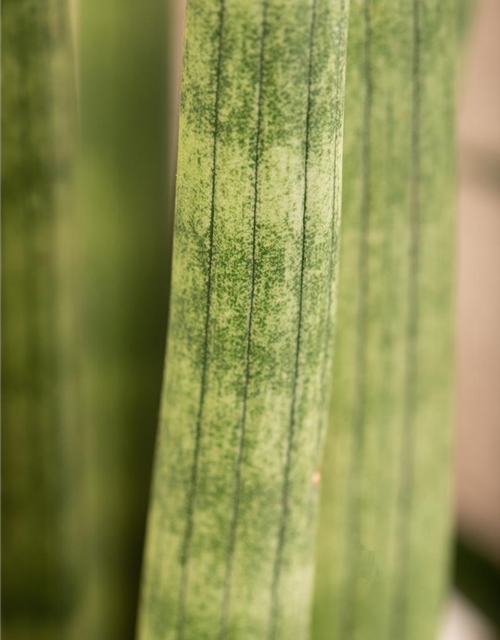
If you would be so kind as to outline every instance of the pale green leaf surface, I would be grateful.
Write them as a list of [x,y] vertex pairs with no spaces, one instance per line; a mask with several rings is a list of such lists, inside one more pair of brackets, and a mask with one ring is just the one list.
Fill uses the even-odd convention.
[[330,381],[330,346],[334,313],[340,188],[340,161],[347,5],[339,0],[192,0],[188,2],[183,69],[172,292],[166,370],[147,547],[139,631],[140,640],[217,638],[250,639],[305,638],[308,634],[316,490],[313,480],[322,440],[322,428]]

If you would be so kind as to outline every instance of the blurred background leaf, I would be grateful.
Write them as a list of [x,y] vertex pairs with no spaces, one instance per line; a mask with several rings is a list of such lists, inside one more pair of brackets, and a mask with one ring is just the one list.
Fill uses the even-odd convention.
[[455,230],[454,83],[457,50],[455,2],[448,0],[352,0],[350,12],[346,92],[339,306],[330,425],[323,475],[313,628],[314,640],[425,640],[436,637],[447,590],[449,544],[451,540],[451,435],[452,421],[454,245]]
[[75,215],[74,168],[76,133],[76,94],[69,13],[66,0],[4,0],[2,7],[2,404],[2,635],[5,640],[76,638],[82,613],[83,593],[82,550],[86,515],[82,491],[82,428],[79,383],[79,359],[76,277],[78,238]]
[[139,3],[89,0],[80,3],[77,18],[80,113],[80,144],[79,189],[82,239],[84,248],[82,265],[85,331],[84,388],[88,465],[86,478],[90,517],[89,540],[89,638],[108,640],[133,638],[153,449],[158,415],[164,353],[169,288],[175,140],[175,76],[172,72],[175,39],[180,37],[180,3],[150,0]]

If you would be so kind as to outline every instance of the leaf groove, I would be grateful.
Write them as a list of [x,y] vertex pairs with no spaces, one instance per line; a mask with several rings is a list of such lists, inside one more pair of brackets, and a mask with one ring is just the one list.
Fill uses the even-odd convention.
[[177,639],[182,640],[184,633],[184,627],[186,596],[188,577],[188,569],[191,543],[194,526],[194,516],[198,479],[198,467],[201,444],[203,413],[207,384],[209,329],[211,313],[211,300],[212,272],[214,252],[214,240],[215,202],[216,178],[217,148],[219,121],[219,107],[222,67],[222,52],[225,0],[221,0],[219,11],[219,35],[214,114],[214,126],[212,160],[212,179],[211,202],[209,233],[209,249],[207,279],[207,288],[203,354],[202,375],[192,466],[190,477],[190,484],[187,501],[187,518],[181,557],[182,570],[179,591],[179,600],[177,622]]
[[245,354],[245,370],[242,413],[235,471],[233,509],[230,527],[226,573],[224,582],[221,621],[219,635],[220,640],[225,637],[226,633],[230,599],[232,567],[238,522],[241,491],[241,469],[244,451],[250,370],[253,311],[254,307],[255,275],[258,195],[259,160],[261,130],[264,68],[264,49],[267,21],[267,12],[269,0],[264,0],[260,42],[259,78],[258,83],[258,104],[255,149],[254,192],[252,230],[251,277],[246,349]]
[[355,400],[352,424],[351,450],[349,464],[347,511],[345,564],[346,568],[346,581],[343,591],[344,606],[341,607],[341,615],[339,619],[339,637],[343,638],[351,635],[355,616],[355,601],[354,597],[356,580],[354,562],[354,543],[357,538],[358,523],[356,462],[358,453],[363,449],[366,391],[366,355],[368,324],[367,311],[370,283],[367,260],[368,254],[368,239],[370,219],[371,185],[371,128],[372,94],[371,40],[370,0],[364,0],[364,81],[365,87],[363,123],[362,164],[363,188],[360,217],[359,252],[358,259],[359,297],[357,313],[357,346],[354,396]]
[[288,497],[291,467],[292,450],[295,430],[297,394],[297,386],[298,380],[302,325],[303,288],[305,265],[305,255],[307,228],[308,180],[309,156],[309,141],[311,106],[312,60],[317,7],[318,0],[313,0],[309,48],[307,92],[307,103],[305,141],[304,176],[304,184],[300,276],[298,310],[298,318],[292,393],[291,409],[285,465],[284,470],[281,512],[271,592],[271,600],[267,638],[271,640],[275,637],[278,611],[279,585],[285,540],[288,509]]
[[398,499],[398,525],[397,573],[395,583],[395,596],[392,614],[392,630],[395,637],[404,638],[406,633],[408,569],[406,559],[408,555],[409,535],[411,527],[412,506],[413,463],[412,452],[414,441],[414,419],[416,404],[418,322],[419,303],[418,294],[419,256],[419,222],[420,194],[419,190],[420,170],[420,9],[419,0],[413,0],[413,47],[411,161],[410,240],[410,248],[408,264],[408,319],[406,333],[406,370],[403,433],[400,455],[400,483]]

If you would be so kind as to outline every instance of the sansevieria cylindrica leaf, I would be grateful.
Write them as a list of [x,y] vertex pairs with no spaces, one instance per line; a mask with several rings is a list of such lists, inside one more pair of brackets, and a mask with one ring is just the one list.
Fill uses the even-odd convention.
[[5,0],[2,4],[2,602],[2,639],[7,640],[46,640],[75,638],[82,599],[80,567],[84,510],[80,486],[82,446],[77,384],[78,364],[75,319],[75,273],[76,241],[73,169],[76,133],[76,94],[68,4],[66,0]]
[[322,503],[313,632],[315,640],[435,640],[446,584],[450,522],[450,431],[452,419],[453,341],[453,285],[455,230],[454,85],[457,25],[453,0],[352,0],[350,14],[349,53],[347,66],[342,235],[338,317],[330,430],[323,473]]
[[166,328],[166,315],[171,241],[169,237],[173,209],[172,164],[168,156],[167,120],[171,115],[169,56],[172,37],[171,7],[175,3],[162,0],[127,2],[120,0],[80,0],[78,16],[80,95],[79,205],[81,214],[83,296],[85,350],[83,360],[85,413],[88,463],[86,476],[89,498],[89,572],[90,596],[87,638],[94,640],[131,640],[134,634],[151,469],[160,398]]
[[219,638],[271,640],[308,637],[317,475],[330,382],[332,321],[335,309],[340,190],[344,67],[346,50],[347,2],[334,0],[188,0],[182,84],[172,291],[166,366],[138,636],[141,640]]

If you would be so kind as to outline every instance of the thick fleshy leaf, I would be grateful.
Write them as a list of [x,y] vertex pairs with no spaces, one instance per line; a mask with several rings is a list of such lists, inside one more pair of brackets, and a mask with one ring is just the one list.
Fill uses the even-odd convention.
[[2,637],[6,640],[45,640],[75,638],[82,601],[82,575],[81,556],[85,510],[81,488],[81,407],[77,390],[79,364],[76,324],[75,259],[78,240],[75,223],[74,164],[76,133],[76,93],[69,14],[67,0],[5,0],[2,5]]
[[454,85],[457,25],[454,2],[438,0],[352,0],[350,16],[349,51],[347,66],[342,235],[339,304],[330,431],[325,462],[313,631],[314,640],[430,640],[435,637],[447,578],[451,504],[450,487],[450,436],[452,419],[453,343],[453,293],[455,221]]
[[335,310],[347,2],[335,0],[189,0],[187,12],[181,106],[172,292],[165,383],[148,538],[139,634],[140,640],[217,638],[252,639],[305,638],[308,634],[311,592],[317,466],[330,383],[332,322]]

